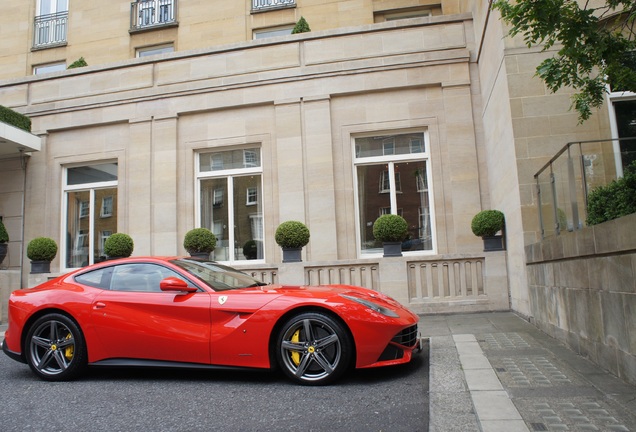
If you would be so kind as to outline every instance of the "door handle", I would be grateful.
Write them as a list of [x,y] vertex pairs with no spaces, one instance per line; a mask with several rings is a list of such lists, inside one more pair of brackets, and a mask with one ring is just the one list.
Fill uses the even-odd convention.
[[93,309],[101,309],[106,307],[106,304],[102,302],[96,302],[93,307]]

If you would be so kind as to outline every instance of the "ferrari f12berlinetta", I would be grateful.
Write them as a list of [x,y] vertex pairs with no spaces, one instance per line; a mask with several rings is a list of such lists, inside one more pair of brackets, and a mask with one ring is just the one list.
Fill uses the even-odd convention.
[[32,288],[14,291],[10,296],[8,326],[2,348],[9,357],[28,364],[37,377],[52,381],[74,379],[88,366],[136,366],[279,369],[294,382],[312,385],[331,383],[352,367],[367,368],[407,363],[420,348],[416,315],[386,295],[365,288],[343,285],[315,286],[286,286],[266,284],[246,274],[215,262],[183,257],[141,257],[107,261],[77,270]]

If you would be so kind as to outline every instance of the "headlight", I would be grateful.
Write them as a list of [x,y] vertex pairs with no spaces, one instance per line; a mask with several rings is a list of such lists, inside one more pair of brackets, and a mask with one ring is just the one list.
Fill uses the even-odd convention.
[[372,310],[381,314],[390,317],[397,318],[400,316],[392,310],[382,306],[372,301],[352,296],[345,294],[339,294],[343,297],[347,299],[358,303]]

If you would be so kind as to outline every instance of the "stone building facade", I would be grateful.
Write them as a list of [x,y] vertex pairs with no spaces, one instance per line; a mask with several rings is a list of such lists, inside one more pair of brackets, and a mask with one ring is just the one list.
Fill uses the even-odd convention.
[[[55,274],[102,259],[103,241],[112,232],[126,232],[134,238],[136,255],[181,255],[184,234],[193,227],[206,226],[220,237],[215,257],[273,282],[325,283],[337,282],[361,284],[388,293],[420,313],[511,309],[533,317],[524,247],[541,240],[534,174],[568,142],[617,137],[615,105],[630,98],[608,100],[608,106],[580,125],[570,106],[569,91],[552,94],[534,74],[536,65],[550,53],[526,48],[521,40],[511,39],[487,0],[250,0],[227,2],[150,0],[133,2],[10,0],[0,21],[7,36],[0,43],[0,103],[30,117],[41,148],[20,152],[15,140],[0,141],[0,214],[12,237],[1,276],[7,281],[4,292],[34,283],[25,254],[25,243],[38,236],[53,237],[61,248],[52,266]],[[401,258],[384,258],[368,232],[378,215],[389,212],[406,215],[411,230]],[[284,265],[273,237],[279,222],[292,219],[305,222],[312,233],[300,266]],[[507,251],[484,253],[482,241],[471,233],[470,222],[478,211],[493,208],[505,212]],[[301,16],[310,24],[311,33],[288,34]],[[257,256],[247,256],[243,247],[252,240],[257,246]],[[81,56],[89,64],[85,68],[65,69]]]

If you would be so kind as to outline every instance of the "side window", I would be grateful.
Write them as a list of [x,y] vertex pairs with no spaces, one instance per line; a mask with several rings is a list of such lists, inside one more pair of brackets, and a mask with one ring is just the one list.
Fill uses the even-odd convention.
[[77,275],[73,279],[78,283],[97,288],[105,289],[109,289],[112,273],[113,267],[107,267]]
[[163,266],[152,264],[137,263],[133,264],[124,264],[114,267],[110,288],[114,291],[160,292],[160,281],[168,277],[176,277],[183,280],[184,278],[177,273]]

